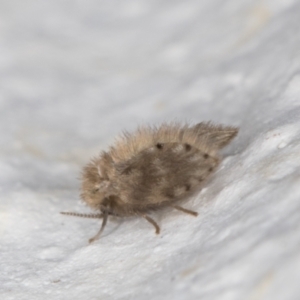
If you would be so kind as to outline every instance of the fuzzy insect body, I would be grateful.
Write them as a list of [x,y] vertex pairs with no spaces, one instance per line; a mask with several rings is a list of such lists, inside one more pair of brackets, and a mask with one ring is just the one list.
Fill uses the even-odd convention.
[[[107,152],[103,152],[98,158],[94,158],[83,170],[82,179],[82,190],[81,197],[92,208],[100,212],[100,214],[90,216],[103,218],[101,229],[95,237],[90,240],[90,243],[99,237],[105,226],[109,215],[124,217],[136,215],[144,218],[152,224],[158,234],[160,230],[156,222],[147,213],[166,207],[171,207],[196,216],[197,213],[178,206],[178,202],[190,196],[200,189],[209,176],[217,167],[221,160],[218,151],[225,146],[236,136],[238,129],[234,127],[218,125],[214,125],[210,123],[200,123],[194,126],[175,124],[164,124],[159,127],[140,127],[135,134],[125,133]],[[87,216],[74,213],[63,213],[81,216]]]

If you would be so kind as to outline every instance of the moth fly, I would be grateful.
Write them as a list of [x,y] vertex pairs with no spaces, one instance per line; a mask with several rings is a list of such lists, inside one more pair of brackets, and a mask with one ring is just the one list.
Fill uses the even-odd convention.
[[102,224],[99,232],[88,242],[93,242],[99,238],[106,225],[109,216],[123,217],[136,216],[142,217],[154,226],[156,234],[160,233],[160,228],[154,219],[150,218],[149,213],[163,208],[170,207],[197,217],[197,213],[179,206],[180,201],[187,198],[203,187],[204,183],[218,166],[221,160],[219,150],[228,144],[238,133],[238,128],[229,126],[217,125],[205,122],[193,125],[175,123],[171,124],[163,124],[158,127],[141,127],[133,134],[125,132],[108,151],[103,151],[99,157],[94,158],[84,168],[82,174],[81,199],[99,213],[93,214],[84,214],[68,212],[62,212],[62,214],[93,218],[102,218]]

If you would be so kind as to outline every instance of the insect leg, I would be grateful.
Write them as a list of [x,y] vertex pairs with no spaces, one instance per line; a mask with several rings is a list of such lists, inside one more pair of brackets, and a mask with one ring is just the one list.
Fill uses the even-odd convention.
[[194,211],[186,209],[180,206],[176,205],[172,205],[172,207],[178,210],[194,216],[198,216],[198,213]]
[[145,214],[138,214],[145,219],[155,227],[155,233],[158,234],[160,233],[160,227],[158,225],[152,218]]
[[93,238],[89,239],[89,243],[91,243],[98,239],[99,239],[99,238],[105,227],[107,222],[108,216],[108,212],[106,211],[104,211],[102,224],[100,230],[98,232]]

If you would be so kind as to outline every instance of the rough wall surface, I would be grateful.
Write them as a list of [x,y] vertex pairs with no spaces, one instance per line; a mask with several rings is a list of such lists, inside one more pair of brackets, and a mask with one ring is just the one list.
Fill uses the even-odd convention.
[[[300,299],[300,63],[300,1],[213,0],[161,1],[134,0],[124,1],[60,1],[9,0],[0,3],[0,252],[0,293],[3,300],[20,299],[126,299],[289,300]],[[224,152],[225,159],[218,171],[203,191],[186,203],[186,207],[199,211],[197,219],[171,210],[155,216],[162,228],[162,233],[156,237],[150,224],[139,218],[109,222],[102,239],[89,246],[87,240],[99,230],[99,221],[63,216],[60,211],[90,212],[79,200],[79,176],[81,168],[90,158],[108,145],[121,130],[133,130],[140,124],[154,124],[170,120],[181,120],[194,122],[211,120],[219,123],[240,126],[240,134]]]

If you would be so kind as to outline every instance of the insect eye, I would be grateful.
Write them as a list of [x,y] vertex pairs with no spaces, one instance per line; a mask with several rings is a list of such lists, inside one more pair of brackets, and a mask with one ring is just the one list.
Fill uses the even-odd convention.
[[109,198],[108,199],[107,197],[103,199],[101,203],[102,209],[106,210],[108,206],[109,206],[111,202]]
[[92,194],[96,194],[99,190],[99,188],[96,188],[91,190]]

